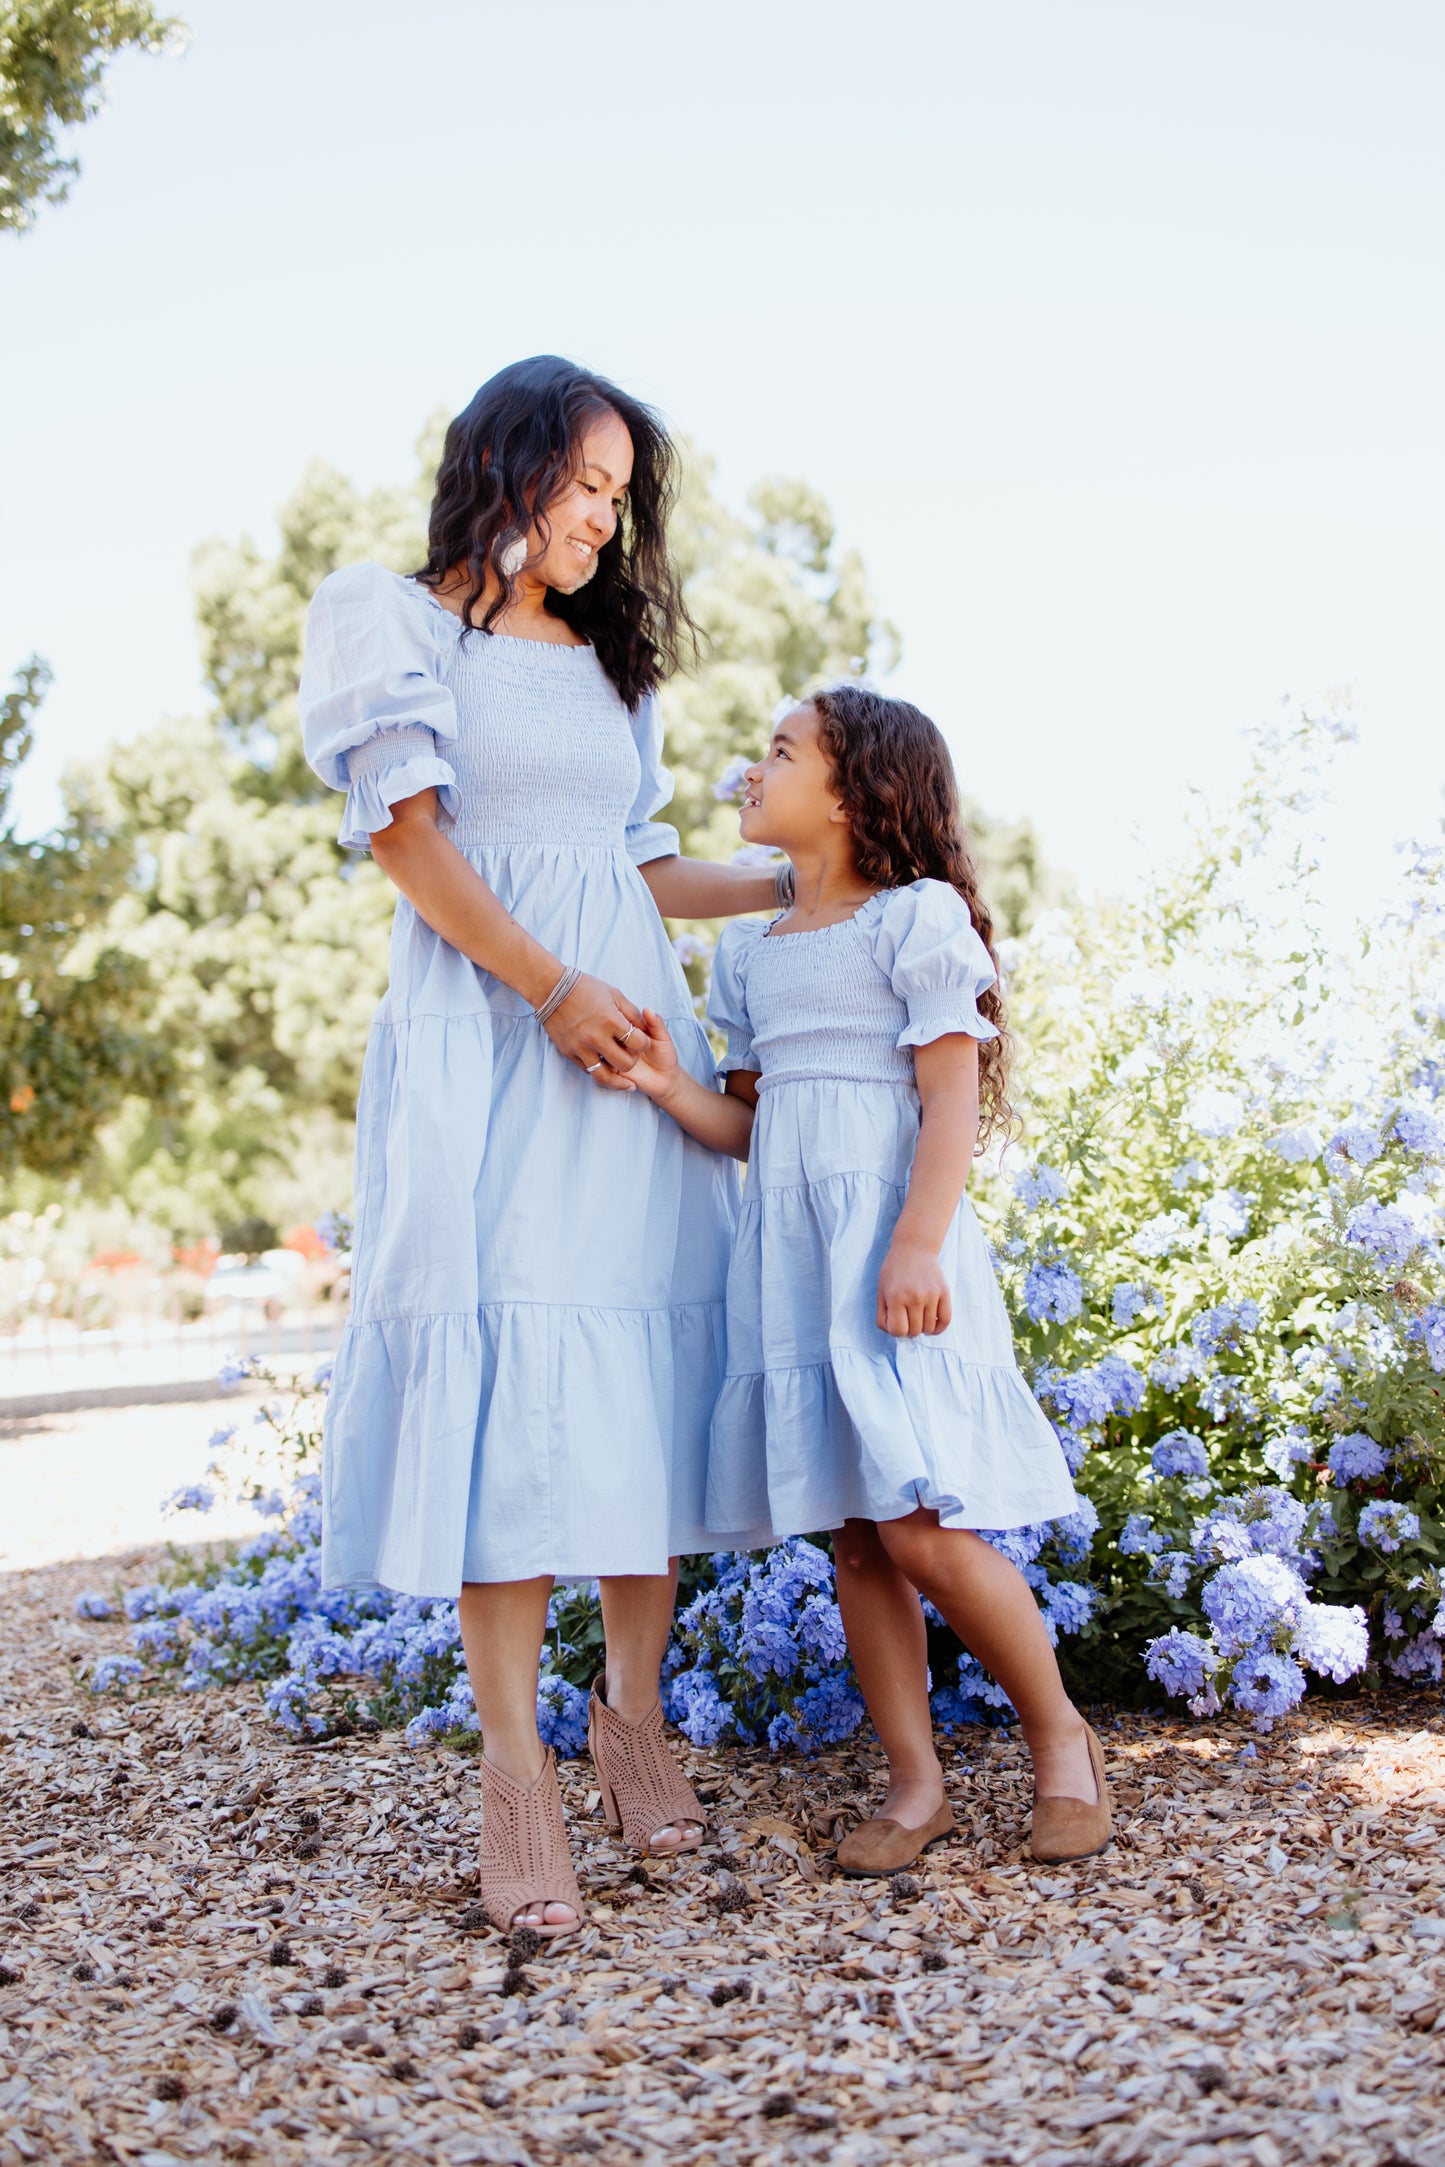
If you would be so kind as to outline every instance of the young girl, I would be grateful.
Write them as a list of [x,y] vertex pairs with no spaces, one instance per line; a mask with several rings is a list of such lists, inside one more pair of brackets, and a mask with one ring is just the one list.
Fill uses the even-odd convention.
[[1032,1855],[1048,1862],[1094,1855],[1110,1841],[1110,1809],[1099,1741],[1066,1697],[1047,1632],[1023,1575],[977,1533],[1063,1517],[1077,1505],[1060,1446],[1022,1378],[982,1233],[962,1191],[981,1136],[1006,1124],[1004,1021],[989,933],[962,834],[951,757],[935,725],[914,707],[847,684],[815,695],[778,725],[765,760],[748,770],[742,836],[783,850],[794,866],[795,902],[772,923],[734,921],[719,940],[709,1014],[728,1037],[723,1094],[697,1081],[679,1064],[661,1019],[646,1012],[649,1051],[628,1078],[697,1140],[750,1162],[728,1285],[728,1367],[711,1432],[706,1519],[715,1540],[742,1549],[825,1528],[834,1530],[838,1595],[854,1666],[890,1768],[883,1811],[844,1839],[838,1862],[853,1873],[892,1874],[954,1826],[931,1733],[922,1593],[1005,1689],[1018,1712],[1035,1767]]

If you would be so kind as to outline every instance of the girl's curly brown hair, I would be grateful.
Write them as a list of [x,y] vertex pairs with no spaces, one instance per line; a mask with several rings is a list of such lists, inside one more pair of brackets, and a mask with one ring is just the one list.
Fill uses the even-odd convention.
[[[936,725],[917,707],[850,682],[812,692],[806,701],[816,710],[818,741],[827,758],[851,830],[859,874],[874,887],[892,890],[926,877],[951,884],[961,896],[997,971],[991,914],[978,889],[976,873],[964,833],[956,777],[948,747]],[[978,998],[979,1012],[998,1029],[999,1037],[979,1042],[980,1150],[995,1134],[1007,1139],[1015,1117],[1006,1092],[1012,1044],[998,981]]]

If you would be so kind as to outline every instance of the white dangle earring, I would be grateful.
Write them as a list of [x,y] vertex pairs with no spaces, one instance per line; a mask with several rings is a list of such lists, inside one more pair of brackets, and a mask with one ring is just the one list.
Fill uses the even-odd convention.
[[518,535],[501,551],[497,560],[500,573],[509,580],[515,578],[528,560],[528,541],[526,535]]

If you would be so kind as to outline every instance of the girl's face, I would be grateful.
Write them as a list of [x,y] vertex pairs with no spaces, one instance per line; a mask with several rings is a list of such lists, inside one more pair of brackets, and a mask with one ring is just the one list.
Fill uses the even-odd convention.
[[744,841],[770,845],[791,855],[820,847],[833,838],[838,826],[847,822],[833,784],[831,767],[817,737],[817,714],[809,702],[789,712],[775,728],[766,757],[746,770],[747,791],[741,803],[740,826]]
[[[551,536],[540,556],[530,556],[525,574],[540,584],[569,594],[580,589],[595,575],[597,556],[616,530],[632,475],[633,445],[629,430],[619,416],[608,411],[591,424],[579,443],[576,473],[547,507],[546,517]],[[535,527],[528,541],[534,553],[539,537]]]

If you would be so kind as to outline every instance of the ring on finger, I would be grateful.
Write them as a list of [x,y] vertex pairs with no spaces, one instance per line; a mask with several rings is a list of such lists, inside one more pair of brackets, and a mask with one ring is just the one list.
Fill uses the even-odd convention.
[[597,1061],[585,1067],[585,1073],[592,1074],[603,1065],[600,1056]]
[[630,1040],[631,1036],[635,1034],[637,1026],[629,1024],[628,1030],[624,1036],[619,1042],[620,1046],[625,1050]]

